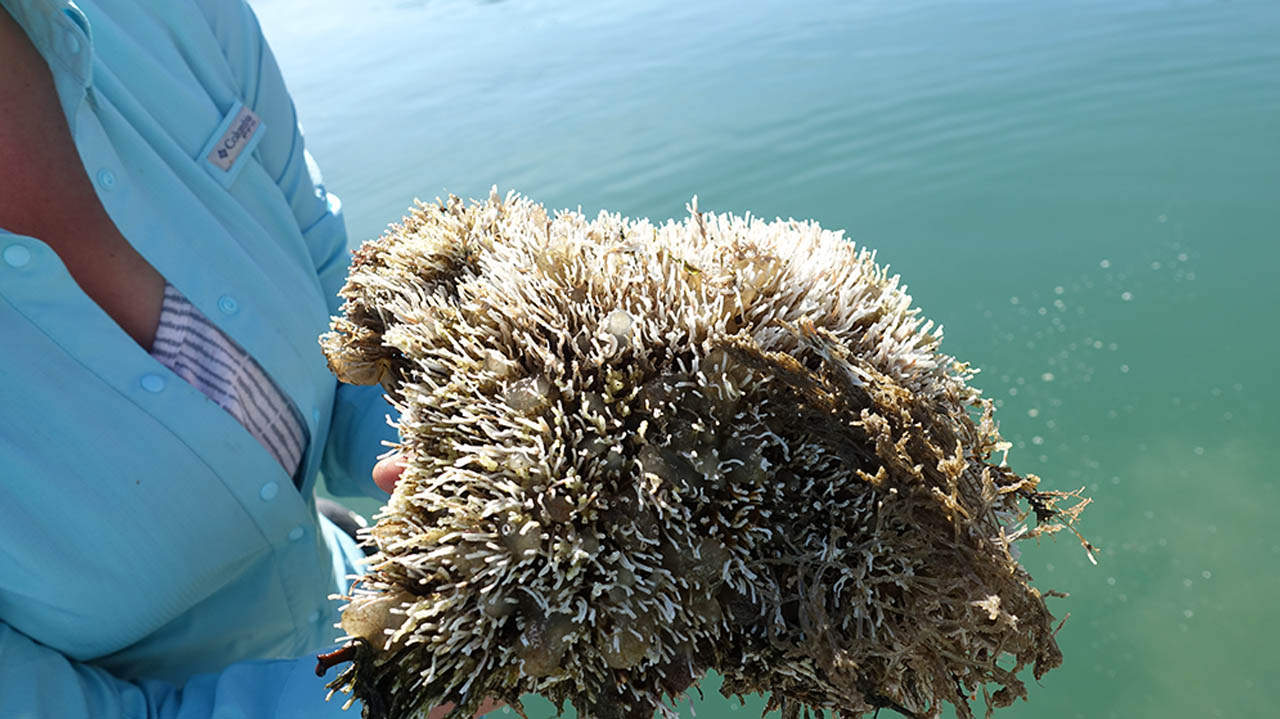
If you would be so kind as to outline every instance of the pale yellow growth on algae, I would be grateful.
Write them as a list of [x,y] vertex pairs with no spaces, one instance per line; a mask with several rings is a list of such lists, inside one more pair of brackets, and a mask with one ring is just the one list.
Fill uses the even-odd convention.
[[948,702],[964,717],[977,694],[999,707],[1027,694],[1016,672],[1031,664],[1037,677],[1060,662],[1051,616],[1011,551],[1010,541],[1059,527],[1076,516],[1055,506],[1065,495],[1044,492],[990,456],[1003,449],[990,403],[966,383],[973,371],[938,350],[942,331],[919,315],[901,284],[868,251],[811,222],[703,214],[692,203],[687,220],[656,225],[611,214],[549,213],[528,199],[495,193],[486,202],[419,205],[398,225],[357,251],[343,294],[348,303],[322,342],[333,370],[346,382],[381,383],[396,404],[407,470],[369,537],[380,552],[350,598],[343,621],[356,658],[332,685],[361,697],[368,717],[406,717],[449,701],[463,717],[492,695],[519,707],[519,696],[534,691],[595,717],[646,718],[712,668],[723,676],[726,695],[765,691],[788,718],[807,708],[837,709],[849,716],[886,706],[911,715],[934,716]]

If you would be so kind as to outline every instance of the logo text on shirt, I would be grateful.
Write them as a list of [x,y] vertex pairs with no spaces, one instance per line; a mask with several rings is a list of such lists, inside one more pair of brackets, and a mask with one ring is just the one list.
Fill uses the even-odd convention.
[[207,157],[208,161],[224,171],[229,171],[236,160],[247,146],[261,124],[260,120],[249,108],[242,105],[223,135],[213,146]]

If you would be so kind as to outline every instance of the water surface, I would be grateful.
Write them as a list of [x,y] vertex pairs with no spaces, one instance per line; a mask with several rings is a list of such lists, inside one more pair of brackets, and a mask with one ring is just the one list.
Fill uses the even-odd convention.
[[[1275,598],[1280,591],[1280,541],[1273,529],[1280,501],[1273,468],[1280,459],[1275,324],[1280,268],[1280,6],[1259,2],[726,2],[407,1],[263,0],[254,3],[292,89],[311,149],[344,205],[353,238],[374,238],[417,197],[486,195],[491,185],[516,189],[546,204],[661,218],[679,216],[694,193],[703,209],[815,219],[871,247],[903,277],[926,314],[946,325],[945,350],[984,369],[975,383],[998,402],[1012,466],[1062,490],[1085,486],[1096,500],[1080,527],[1103,551],[1095,568],[1070,536],[1022,550],[1037,584],[1071,592],[1052,607],[1071,616],[1059,636],[1066,664],[1030,686],[1031,700],[998,714],[1007,717],[1270,717],[1280,703]],[[710,690],[680,714],[711,718],[759,716],[756,697],[744,708]],[[555,714],[546,702],[530,702],[532,719]]]

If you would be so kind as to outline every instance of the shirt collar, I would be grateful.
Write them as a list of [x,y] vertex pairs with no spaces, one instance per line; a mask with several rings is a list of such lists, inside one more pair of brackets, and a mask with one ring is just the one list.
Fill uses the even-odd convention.
[[61,94],[66,82],[70,82],[83,91],[91,85],[93,51],[91,25],[76,3],[65,0],[0,0],[3,5],[23,28],[34,45],[52,69]]

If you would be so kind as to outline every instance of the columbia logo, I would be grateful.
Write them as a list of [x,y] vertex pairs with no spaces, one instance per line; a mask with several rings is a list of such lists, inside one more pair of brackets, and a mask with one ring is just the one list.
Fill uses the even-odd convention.
[[238,105],[233,115],[226,119],[221,127],[222,133],[209,149],[205,158],[216,168],[227,173],[231,173],[232,168],[247,148],[252,149],[253,141],[261,126],[259,118],[247,107]]

